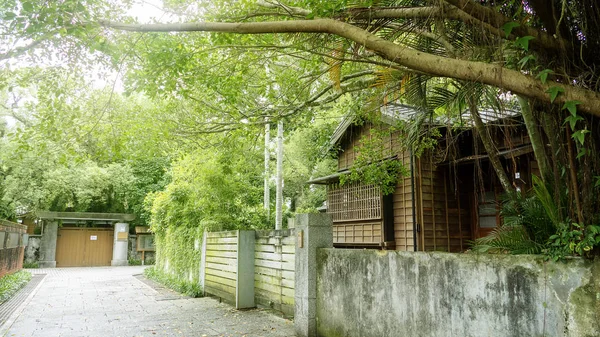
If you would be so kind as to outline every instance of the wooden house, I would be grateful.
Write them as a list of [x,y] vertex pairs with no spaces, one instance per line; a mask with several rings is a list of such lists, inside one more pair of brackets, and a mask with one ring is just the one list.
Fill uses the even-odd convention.
[[[338,126],[331,139],[331,149],[338,153],[338,173],[329,176],[312,179],[309,183],[327,185],[327,212],[332,215],[334,243],[335,247],[391,249],[410,251],[443,251],[458,252],[468,249],[470,240],[486,235],[501,222],[498,203],[501,198],[502,190],[483,146],[466,118],[466,127],[458,128],[440,125],[436,127],[441,135],[437,145],[419,156],[415,155],[401,143],[404,136],[401,131],[387,132],[383,140],[384,160],[400,160],[411,174],[398,178],[393,194],[383,195],[379,186],[356,183],[339,185],[340,176],[348,173],[359,153],[361,142],[371,137],[377,127],[378,134],[400,120],[405,120],[409,123],[416,110],[405,105],[386,106],[382,113],[382,122],[377,125],[370,123],[356,124],[354,118],[348,117]],[[489,129],[502,161],[516,188],[527,189],[531,184],[531,176],[537,169],[527,132],[517,113],[495,113],[490,110],[483,110],[481,114]]]

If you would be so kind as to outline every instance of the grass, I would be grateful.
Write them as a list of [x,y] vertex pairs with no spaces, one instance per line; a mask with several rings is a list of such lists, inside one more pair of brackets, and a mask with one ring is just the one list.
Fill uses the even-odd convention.
[[147,278],[157,282],[167,287],[168,288],[191,297],[201,297],[202,293],[200,286],[196,283],[185,280],[178,279],[172,275],[165,273],[162,271],[158,270],[154,267],[149,267],[144,270],[144,274]]
[[23,287],[31,280],[32,276],[29,272],[22,270],[12,274],[6,275],[0,279],[0,303],[3,303],[11,297],[19,290]]

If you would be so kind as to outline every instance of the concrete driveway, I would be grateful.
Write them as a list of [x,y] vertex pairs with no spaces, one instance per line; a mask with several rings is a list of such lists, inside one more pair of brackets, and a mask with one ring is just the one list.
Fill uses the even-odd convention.
[[165,289],[154,288],[144,283],[139,274],[143,273],[143,267],[97,267],[95,268],[66,268],[29,270],[35,273],[46,273],[46,277],[32,295],[20,313],[15,313],[3,328],[4,336],[33,337],[68,337],[93,336],[103,337],[180,336],[294,336],[293,323],[262,310],[237,311],[230,306],[211,298],[187,298]]

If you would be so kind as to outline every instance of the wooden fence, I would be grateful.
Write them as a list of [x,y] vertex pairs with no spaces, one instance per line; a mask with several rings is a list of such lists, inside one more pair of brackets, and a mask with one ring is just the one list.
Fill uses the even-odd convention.
[[275,309],[282,312],[288,316],[293,316],[294,312],[295,244],[294,229],[286,229],[288,230],[270,231],[257,231],[255,245],[255,273],[254,277],[255,293],[255,299],[257,304]]
[[218,297],[227,302],[235,304],[237,308],[253,307],[257,305],[273,308],[289,316],[293,316],[294,310],[294,302],[295,238],[293,229],[272,231],[237,231],[205,233],[204,238],[201,271],[201,283],[206,294]]
[[203,259],[205,259],[204,272],[204,291],[209,294],[219,297],[230,303],[235,303],[236,288],[237,270],[238,231],[230,231],[226,232],[214,232],[205,234],[205,245],[203,255]]

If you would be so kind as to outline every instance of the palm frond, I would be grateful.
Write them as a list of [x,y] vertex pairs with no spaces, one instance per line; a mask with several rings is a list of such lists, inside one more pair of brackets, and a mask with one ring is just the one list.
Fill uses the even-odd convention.
[[481,253],[497,253],[514,254],[540,254],[544,246],[530,239],[526,229],[522,226],[518,225],[516,226],[502,226],[495,229],[487,236],[482,238],[477,239],[473,242],[472,249],[473,251]]

